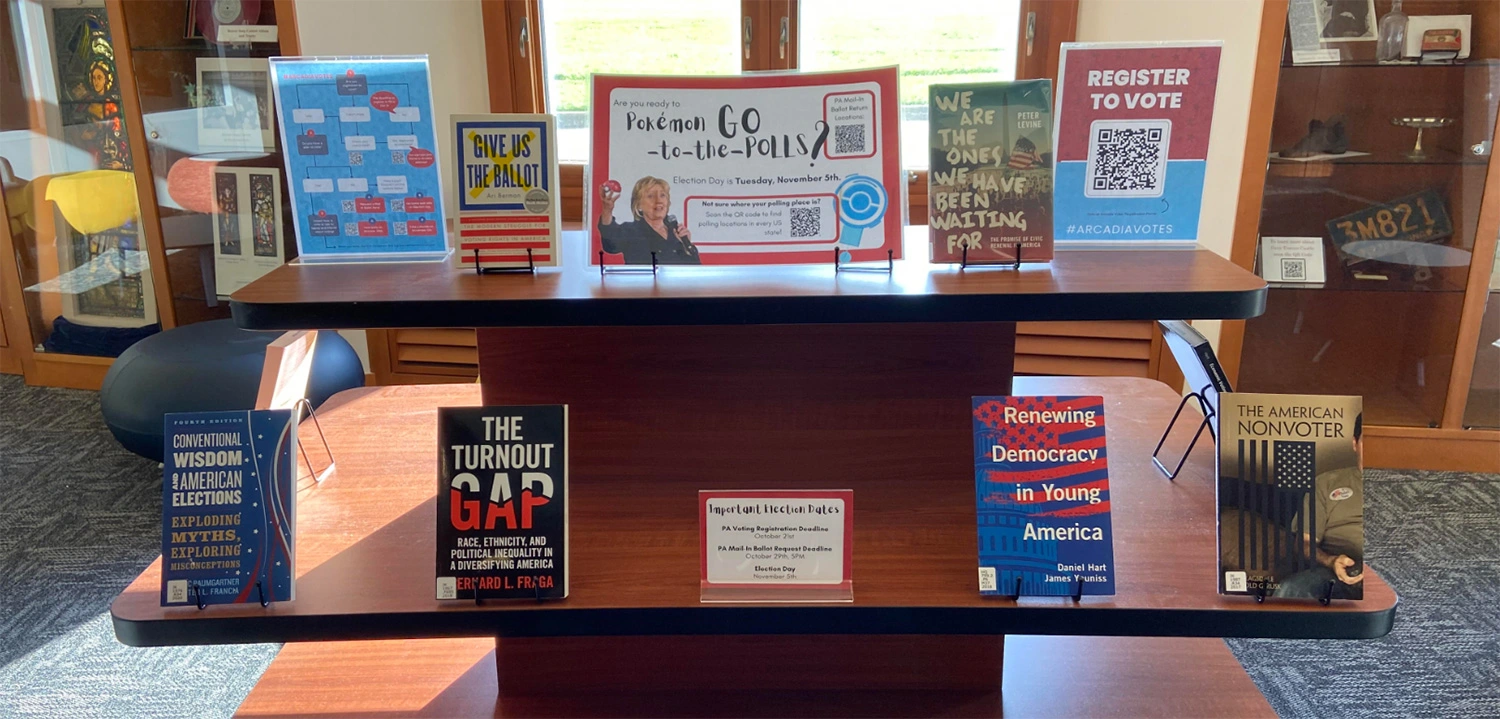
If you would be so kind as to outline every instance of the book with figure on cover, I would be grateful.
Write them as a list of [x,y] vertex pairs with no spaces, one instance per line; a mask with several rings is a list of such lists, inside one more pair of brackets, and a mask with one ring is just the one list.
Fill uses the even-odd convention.
[[1103,399],[1099,397],[1001,396],[972,398],[979,557],[980,594],[1006,596],[1033,595],[1114,595],[1114,571]]
[[568,595],[567,407],[563,405],[438,408],[438,461],[436,599],[562,598]]
[[1354,396],[1285,395],[1229,392],[1220,396],[1218,477],[1220,593],[1299,598],[1362,599],[1364,548],[1362,466],[1362,398]]
[[166,414],[164,421],[164,447],[161,600],[162,606],[284,601],[294,599],[295,462],[296,425],[293,410],[255,410]]
[[1001,82],[933,85],[929,89],[929,132],[930,164],[928,196],[932,262],[994,262],[1015,260],[1018,246],[1023,261],[1047,261],[1053,259],[1052,88],[1050,79]]

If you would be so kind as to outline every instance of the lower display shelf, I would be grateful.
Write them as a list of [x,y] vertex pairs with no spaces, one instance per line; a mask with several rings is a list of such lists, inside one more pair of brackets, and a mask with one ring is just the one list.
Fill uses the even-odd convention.
[[[1366,572],[1366,600],[1328,605],[1221,596],[1217,593],[1213,454],[1200,446],[1177,481],[1169,482],[1152,467],[1149,450],[1179,402],[1167,386],[1143,379],[1022,378],[1015,381],[1016,394],[1103,395],[1107,409],[1118,594],[1073,601],[1063,598],[984,599],[978,592],[972,476],[931,476],[936,458],[971,452],[965,397],[956,403],[952,426],[925,427],[925,419],[879,416],[857,429],[788,426],[788,446],[829,454],[847,475],[806,477],[781,458],[740,451],[736,472],[768,477],[761,489],[854,489],[854,603],[835,605],[706,605],[699,603],[697,490],[744,489],[716,476],[715,463],[687,453],[678,465],[647,476],[611,473],[609,467],[574,465],[570,479],[571,595],[556,602],[442,602],[435,600],[435,407],[478,404],[479,388],[473,385],[367,388],[340,393],[318,413],[339,466],[333,478],[298,492],[296,600],[268,606],[160,607],[160,560],[152,565],[115,600],[111,613],[118,638],[131,646],[468,636],[551,636],[709,634],[916,634],[933,635],[1034,634],[1366,638],[1389,633],[1398,599],[1375,571]],[[906,446],[931,445],[925,456],[893,457],[879,452],[883,442],[899,436]],[[742,447],[734,425],[696,430],[722,433],[720,447]]]

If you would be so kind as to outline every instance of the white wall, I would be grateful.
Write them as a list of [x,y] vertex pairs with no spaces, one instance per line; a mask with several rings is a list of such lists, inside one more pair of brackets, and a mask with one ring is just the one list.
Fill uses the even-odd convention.
[[[1080,0],[1077,40],[1083,42],[1169,41],[1174,40],[1220,40],[1224,42],[1216,96],[1199,235],[1201,245],[1227,257],[1230,253],[1246,138],[1255,63],[1263,5],[1262,0]],[[1218,321],[1198,321],[1193,323],[1217,345],[1219,325]]]
[[[446,118],[452,114],[490,112],[480,0],[298,0],[295,5],[303,55],[399,55],[428,54],[442,168],[452,168],[455,161]],[[369,372],[367,344],[364,331],[345,331],[340,333],[356,348]],[[447,217],[456,216],[453,188],[444,174],[444,204]]]

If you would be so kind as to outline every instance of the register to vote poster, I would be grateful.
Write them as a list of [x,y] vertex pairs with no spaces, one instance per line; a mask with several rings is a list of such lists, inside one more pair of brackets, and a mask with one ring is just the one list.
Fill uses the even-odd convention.
[[755,264],[833,262],[832,250],[848,251],[848,261],[886,260],[888,251],[901,258],[902,193],[897,106],[896,67],[848,72],[727,77],[685,77],[593,76],[592,171],[588,191],[592,262],[635,264],[657,264]]
[[1108,44],[1063,44],[1060,65],[1055,120],[1054,232],[1056,241],[1187,243],[1198,239],[1206,164],[1222,43]]

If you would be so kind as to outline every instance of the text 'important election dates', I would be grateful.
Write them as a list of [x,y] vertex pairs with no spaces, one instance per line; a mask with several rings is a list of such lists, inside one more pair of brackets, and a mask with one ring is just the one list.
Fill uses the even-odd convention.
[[427,61],[424,57],[341,59],[272,58],[271,65],[299,250],[303,258],[326,259],[348,256],[412,257],[444,254],[447,250],[441,194],[441,181]]
[[436,599],[510,598],[559,599],[568,595],[567,406],[560,405],[439,408],[438,450]]
[[731,491],[706,490],[699,492],[703,586],[802,585],[847,585],[851,582],[853,491],[844,490]]
[[983,595],[1114,595],[1114,572],[1104,410],[1101,397],[996,396],[973,398],[972,410],[980,591]]
[[164,423],[161,602],[163,606],[285,601],[294,599],[295,464],[296,424],[291,410],[167,413]]

